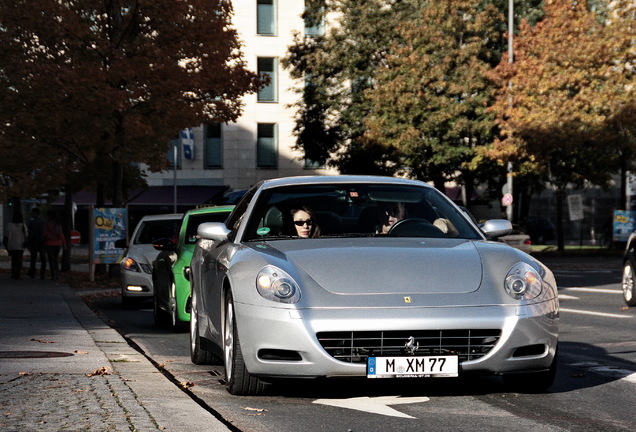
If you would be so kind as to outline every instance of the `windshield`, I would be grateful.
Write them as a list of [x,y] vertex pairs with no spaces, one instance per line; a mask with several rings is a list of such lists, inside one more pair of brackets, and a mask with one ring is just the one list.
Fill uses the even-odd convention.
[[248,222],[244,236],[246,240],[285,238],[314,238],[360,236],[373,237],[380,236],[482,239],[480,234],[443,195],[433,188],[404,185],[370,184],[320,184],[281,187],[263,191],[260,195]]
[[163,220],[148,220],[140,223],[144,224],[140,228],[132,244],[150,244],[159,239],[166,238],[171,238],[179,234],[178,233],[181,225],[181,219],[167,219]]

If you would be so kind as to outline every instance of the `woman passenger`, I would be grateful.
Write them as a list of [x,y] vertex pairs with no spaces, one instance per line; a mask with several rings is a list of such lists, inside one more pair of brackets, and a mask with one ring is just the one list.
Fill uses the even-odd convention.
[[316,219],[313,210],[306,206],[303,206],[297,209],[293,209],[291,213],[294,226],[297,235],[302,238],[316,238],[320,236],[320,229],[316,223]]

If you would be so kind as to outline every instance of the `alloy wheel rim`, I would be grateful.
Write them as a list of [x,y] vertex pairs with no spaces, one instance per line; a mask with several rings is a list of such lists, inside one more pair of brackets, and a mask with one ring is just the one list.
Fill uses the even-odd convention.
[[226,319],[224,333],[224,350],[226,379],[229,383],[232,377],[233,348],[233,306],[231,301],[227,303],[226,312]]
[[176,300],[176,287],[173,281],[171,288],[171,293],[172,293],[170,301],[171,306],[172,324],[174,328],[177,325],[178,321],[178,314]]
[[195,352],[196,348],[198,329],[197,330],[198,322],[196,304],[196,297],[192,291],[192,297],[191,301],[192,309],[190,316],[190,336],[191,352]]
[[624,297],[626,301],[631,301],[633,292],[634,282],[633,275],[633,271],[631,265],[627,265],[624,269],[623,277],[623,281],[622,285]]

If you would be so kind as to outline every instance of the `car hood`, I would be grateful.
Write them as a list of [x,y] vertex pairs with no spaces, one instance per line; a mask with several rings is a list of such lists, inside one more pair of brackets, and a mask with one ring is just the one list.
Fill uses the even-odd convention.
[[133,258],[136,262],[143,263],[152,264],[152,263],[160,252],[153,247],[152,244],[137,244],[132,246],[127,250],[126,256]]
[[456,294],[474,292],[480,287],[482,279],[482,261],[479,253],[473,242],[465,240],[433,239],[368,239],[333,239],[301,240],[270,242],[268,246],[277,250],[291,263],[329,292],[336,294]]

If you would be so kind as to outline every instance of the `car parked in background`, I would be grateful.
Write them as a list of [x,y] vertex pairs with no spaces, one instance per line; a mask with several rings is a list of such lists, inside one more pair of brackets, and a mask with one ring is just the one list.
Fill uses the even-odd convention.
[[218,206],[190,210],[184,214],[180,227],[179,235],[173,239],[161,239],[153,244],[158,253],[153,263],[152,275],[154,290],[154,313],[155,323],[159,325],[168,323],[177,331],[186,331],[189,325],[190,315],[190,286],[184,272],[190,265],[193,250],[197,240],[197,229],[200,224],[206,222],[224,222],[235,206]]
[[530,217],[523,225],[523,229],[531,238],[532,242],[535,244],[543,244],[556,238],[556,229],[550,218]]
[[636,231],[629,236],[623,258],[623,270],[622,283],[623,299],[628,306],[636,306],[636,289],[635,280],[636,258]]
[[505,243],[526,253],[530,254],[532,251],[532,244],[531,237],[518,225],[514,224],[511,232],[505,236],[500,237],[499,240]]
[[202,223],[198,229],[199,238],[191,262],[190,280],[191,284],[190,355],[196,365],[223,359],[226,389],[233,395],[261,394],[269,383],[281,378],[359,377],[368,379],[454,377],[473,374],[502,376],[505,385],[525,391],[544,391],[554,380],[557,362],[559,307],[556,280],[549,269],[531,256],[499,242],[486,240],[508,234],[512,227],[508,220],[488,220],[480,228],[441,192],[423,182],[387,177],[355,176],[277,178],[257,183],[239,202],[225,223]]
[[153,297],[152,268],[152,263],[159,252],[153,247],[153,243],[159,239],[172,237],[178,233],[183,214],[144,215],[135,228],[128,244],[125,239],[119,241],[117,246],[126,248],[125,254],[120,264],[122,306],[126,308],[136,306],[139,301]]

